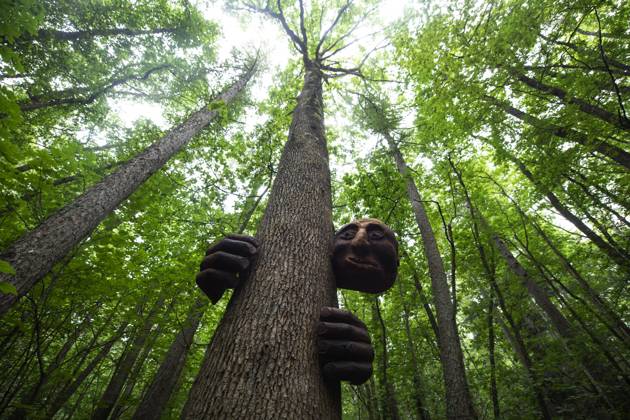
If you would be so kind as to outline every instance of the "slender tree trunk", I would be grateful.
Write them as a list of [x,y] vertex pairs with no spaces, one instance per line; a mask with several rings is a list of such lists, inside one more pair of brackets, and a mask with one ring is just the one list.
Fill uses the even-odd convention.
[[191,345],[196,331],[207,306],[207,299],[197,299],[191,306],[189,313],[181,331],[176,336],[142,400],[138,406],[132,419],[143,420],[159,419],[164,409],[168,404],[183,369]]
[[[549,404],[546,397],[547,393],[543,386],[541,385],[542,381],[534,367],[519,329],[507,307],[502,293],[496,280],[496,273],[494,259],[491,263],[486,252],[484,245],[482,244],[476,211],[472,204],[472,202],[461,172],[457,169],[449,156],[448,162],[455,173],[462,188],[468,209],[471,217],[472,225],[473,237],[481,259],[482,265],[490,283],[492,290],[497,298],[499,306],[513,333],[502,323],[502,327],[506,336],[512,345],[517,356],[526,370],[531,381],[534,393],[541,412],[542,417],[546,420],[551,420],[555,410]],[[500,323],[502,321],[499,316]]]
[[107,356],[113,346],[122,336],[128,324],[126,323],[122,323],[112,337],[108,341],[104,343],[99,351],[96,355],[84,369],[76,375],[73,381],[66,386],[53,398],[52,402],[46,411],[46,418],[53,418],[56,414],[72,396],[91,373]]
[[606,203],[598,197],[590,190],[588,186],[569,175],[564,174],[564,177],[573,183],[579,186],[582,191],[588,196],[595,205],[603,209],[612,214],[622,223],[628,227],[630,227],[630,221],[613,208],[613,207]]
[[404,246],[401,246],[401,252],[411,270],[415,288],[419,295],[424,309],[427,315],[429,322],[434,333],[436,340],[439,336],[439,332],[437,322],[433,313],[433,311],[429,304],[428,300],[424,292],[420,278],[415,266],[411,260]]
[[380,305],[378,301],[378,297],[374,297],[373,306],[374,317],[379,325],[380,332],[378,335],[381,342],[381,354],[380,375],[381,384],[384,394],[383,409],[383,418],[386,420],[400,420],[400,414],[393,384],[388,377],[388,370],[389,366],[387,344],[387,331],[380,309]]
[[23,112],[28,112],[47,107],[71,105],[71,106],[86,105],[93,103],[100,97],[116,87],[132,81],[139,81],[146,80],[154,73],[172,66],[169,64],[162,64],[149,69],[141,74],[131,75],[112,80],[106,84],[99,87],[95,87],[91,92],[84,89],[71,89],[52,93],[48,95],[31,97],[28,101],[19,103],[20,110]]
[[151,332],[151,337],[142,350],[133,366],[133,370],[131,371],[120,396],[114,407],[108,420],[117,420],[128,407],[126,407],[127,402],[133,391],[146,361],[154,346],[155,342],[161,331],[161,326],[157,325],[155,331]]
[[430,414],[423,401],[423,395],[425,388],[421,376],[420,368],[418,363],[409,320],[409,313],[402,289],[402,284],[399,280],[398,285],[399,294],[402,304],[404,325],[405,329],[408,358],[412,372],[414,388],[413,393],[413,397],[416,409],[416,418],[420,420],[430,420]]
[[90,317],[85,317],[81,324],[75,327],[46,369],[40,375],[36,383],[24,396],[20,402],[20,406],[15,410],[10,418],[12,420],[20,420],[27,416],[28,411],[25,407],[33,406],[35,402],[39,400],[41,392],[46,385],[50,377],[61,364],[74,344],[85,328],[90,324]]
[[521,172],[544,194],[555,209],[585,235],[599,248],[618,264],[626,269],[630,269],[630,260],[628,256],[604,240],[591,229],[578,217],[569,210],[559,199],[555,194],[542,185],[538,181],[525,165],[518,159],[515,156],[509,155],[511,160],[515,162]]
[[92,420],[107,420],[117,401],[133,367],[146,341],[150,334],[155,321],[155,318],[162,306],[164,299],[161,298],[153,304],[141,327],[138,328],[130,344],[119,359],[115,370],[105,390],[98,403],[95,411],[92,416]]
[[[17,288],[18,295],[0,294],[0,317],[20,298],[27,293],[39,279],[48,273],[53,266],[65,256],[98,226],[101,221],[175,154],[185,146],[193,136],[206,126],[217,116],[218,112],[205,106],[144,151],[124,164],[111,174],[45,221],[32,231],[25,234],[0,255],[0,259],[8,261],[16,271],[15,275],[0,273],[0,281],[8,282]],[[255,63],[227,90],[217,97],[217,101],[230,103],[244,87],[255,70]]]
[[431,279],[439,333],[438,341],[446,391],[447,418],[452,419],[472,419],[476,417],[466,378],[463,356],[454,315],[454,309],[442,260],[432,228],[416,185],[410,175],[401,153],[391,136],[387,134],[386,138],[388,142],[399,172],[405,180],[409,199],[422,237],[425,254],[428,260],[429,272]]
[[572,129],[565,128],[548,123],[511,106],[490,96],[484,96],[485,100],[495,105],[509,114],[535,127],[548,130],[552,134],[564,138],[582,145],[588,149],[592,149],[613,160],[630,171],[630,153],[616,146],[599,139],[590,140],[582,133]]
[[54,39],[58,41],[74,41],[89,38],[118,36],[123,35],[127,37],[168,33],[175,33],[177,28],[138,29],[126,28],[107,28],[105,29],[98,29],[74,31],[73,32],[48,29],[42,29],[37,32],[36,36],[28,36],[20,37],[15,40],[16,43],[36,40],[43,41],[49,39]]
[[490,388],[493,407],[493,411],[494,419],[500,419],[500,410],[496,377],[495,350],[494,321],[494,305],[495,307],[492,288],[489,293],[489,300],[487,320],[488,330],[488,352],[490,368]]
[[337,381],[326,383],[321,373],[316,345],[315,329],[322,306],[336,305],[336,289],[330,261],[333,229],[330,175],[323,119],[322,74],[318,67],[305,59],[304,86],[298,98],[291,126],[265,213],[257,236],[261,244],[250,277],[235,290],[224,316],[215,333],[198,376],[193,385],[183,411],[183,419],[245,418],[269,419],[281,417],[290,418],[340,419],[340,387]]

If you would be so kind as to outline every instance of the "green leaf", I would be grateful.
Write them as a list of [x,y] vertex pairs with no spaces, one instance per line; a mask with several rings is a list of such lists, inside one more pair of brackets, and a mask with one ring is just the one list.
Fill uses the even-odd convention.
[[0,282],[0,292],[4,294],[11,294],[17,296],[18,293],[16,288],[15,287],[15,286],[10,283],[6,282]]
[[15,270],[8,261],[0,260],[0,272],[14,275],[16,274]]

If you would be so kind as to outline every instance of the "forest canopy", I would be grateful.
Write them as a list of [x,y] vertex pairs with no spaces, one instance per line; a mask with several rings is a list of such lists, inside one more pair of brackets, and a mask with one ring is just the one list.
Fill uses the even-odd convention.
[[[274,1],[102,0],[90,2],[3,0],[0,24],[0,418],[195,418],[205,394],[197,390],[212,357],[230,336],[230,321],[256,316],[253,300],[290,325],[331,293],[327,241],[334,228],[364,217],[379,218],[396,232],[400,262],[397,281],[390,290],[377,296],[338,288],[335,301],[366,323],[375,352],[372,378],[362,385],[342,384],[340,411],[346,419],[535,418],[622,418],[630,409],[630,342],[628,285],[630,264],[630,3],[622,1],[515,0],[457,1]],[[207,247],[231,233],[268,238],[290,257],[269,266],[297,266],[295,279],[269,274],[268,291],[287,290],[280,300],[264,292],[264,254],[248,288],[229,293],[213,306],[194,283]],[[262,320],[253,324],[276,363],[311,344],[290,343]],[[258,45],[241,41],[240,34],[261,31]],[[253,401],[243,401],[242,419],[257,411]],[[311,270],[322,278],[304,280],[300,275]],[[312,291],[312,302],[295,298]],[[248,352],[227,360],[249,360]],[[321,408],[312,418],[329,418]]]

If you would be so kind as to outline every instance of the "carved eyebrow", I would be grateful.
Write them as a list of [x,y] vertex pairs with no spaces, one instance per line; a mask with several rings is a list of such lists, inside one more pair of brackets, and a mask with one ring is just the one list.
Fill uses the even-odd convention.
[[356,224],[352,223],[342,226],[335,234],[335,236],[336,236],[343,233],[344,232],[349,230],[352,229],[358,230],[358,226]]

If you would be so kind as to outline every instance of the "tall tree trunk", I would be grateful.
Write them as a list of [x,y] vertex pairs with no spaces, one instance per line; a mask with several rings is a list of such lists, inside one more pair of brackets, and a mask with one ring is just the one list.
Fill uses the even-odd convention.
[[56,414],[78,389],[85,380],[100,363],[106,358],[114,344],[121,338],[128,324],[126,322],[121,324],[115,333],[108,341],[104,343],[99,351],[96,355],[83,370],[76,375],[73,381],[66,386],[62,388],[60,392],[55,396],[46,411],[46,418],[53,418]]
[[387,331],[381,312],[378,297],[374,297],[373,304],[373,310],[374,316],[379,325],[380,333],[378,333],[381,344],[381,352],[380,375],[381,387],[384,393],[383,408],[383,418],[386,420],[400,420],[400,414],[393,384],[389,379],[388,372],[389,364],[388,360],[387,339]]
[[249,278],[235,290],[224,316],[215,333],[198,376],[193,385],[183,411],[183,419],[238,418],[340,418],[340,387],[337,381],[326,383],[321,373],[316,345],[315,329],[322,306],[336,305],[336,289],[330,261],[333,229],[330,176],[323,118],[322,87],[322,72],[312,62],[305,60],[304,86],[298,98],[291,125],[267,207],[257,236],[261,244]]
[[422,238],[424,250],[428,260],[429,272],[431,279],[439,333],[438,340],[446,392],[447,418],[452,419],[472,419],[476,416],[468,388],[462,351],[454,315],[454,309],[444,268],[435,237],[421,198],[415,183],[410,175],[401,153],[390,134],[385,136],[388,142],[399,172],[405,180],[409,198]]
[[97,407],[92,416],[92,420],[107,420],[117,401],[134,364],[138,358],[140,352],[144,346],[154,324],[155,318],[162,306],[164,299],[160,298],[152,306],[142,325],[138,327],[131,342],[119,359],[115,370],[108,384],[97,405]]
[[492,288],[489,293],[489,299],[487,320],[488,330],[488,352],[490,368],[490,390],[493,407],[494,420],[500,419],[500,410],[496,377],[495,348],[494,323],[494,306],[495,306]]
[[430,415],[428,410],[423,401],[423,395],[425,388],[421,376],[420,368],[418,363],[410,325],[408,308],[406,304],[402,287],[402,282],[398,281],[398,288],[403,310],[403,318],[405,330],[407,351],[414,384],[413,397],[416,409],[416,418],[420,420],[430,420]]
[[[17,288],[18,295],[0,293],[0,317],[20,298],[27,293],[35,283],[50,271],[53,266],[65,256],[98,226],[101,221],[175,154],[185,146],[193,136],[206,126],[218,115],[218,111],[209,109],[206,105],[147,149],[121,166],[114,172],[88,190],[61,210],[54,214],[32,231],[27,233],[17,240],[5,251],[0,254],[0,258],[10,263],[16,271],[15,275],[0,273],[0,281],[8,282]],[[231,87],[217,97],[216,101],[230,103],[245,86],[255,70],[255,62]]]
[[207,299],[197,299],[191,307],[186,320],[181,330],[176,336],[142,400],[138,406],[132,419],[143,420],[159,419],[164,409],[167,405],[174,391],[186,361],[187,356],[195,334],[204,312],[207,305]]

